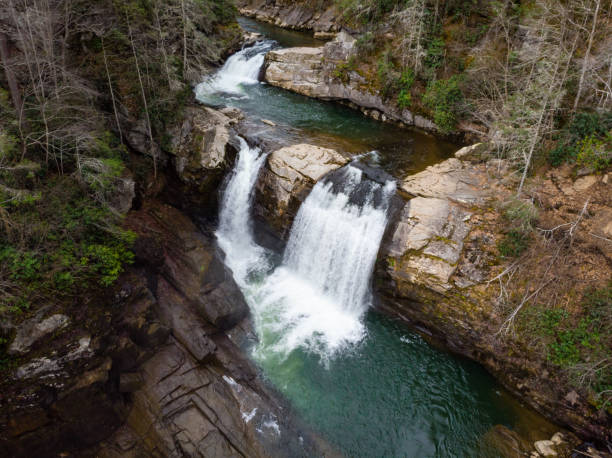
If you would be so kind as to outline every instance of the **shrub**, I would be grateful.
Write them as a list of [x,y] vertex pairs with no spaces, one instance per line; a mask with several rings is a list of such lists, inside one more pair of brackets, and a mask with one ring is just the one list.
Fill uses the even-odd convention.
[[612,162],[612,134],[612,112],[600,114],[583,112],[575,115],[570,124],[561,131],[557,139],[557,145],[548,152],[548,161],[553,166],[559,166],[565,163],[576,163],[581,166],[591,168],[596,171],[602,171],[609,167]]
[[612,143],[612,137],[606,142],[595,137],[595,135],[591,135],[581,140],[578,153],[576,157],[576,163],[580,166],[586,167],[598,171],[605,171],[612,163],[612,151],[611,147]]
[[503,216],[507,222],[509,222],[511,226],[525,232],[531,230],[533,223],[537,220],[538,214],[538,210],[530,201],[518,199],[513,199],[503,205]]
[[456,126],[459,105],[463,99],[463,94],[459,85],[460,81],[460,77],[456,75],[448,79],[438,80],[429,83],[423,98],[423,104],[433,112],[434,121],[442,133],[448,133],[454,130]]
[[409,108],[411,104],[411,92],[410,92],[415,80],[415,76],[412,69],[403,71],[397,83],[400,89],[397,103],[400,108]]
[[502,258],[518,257],[526,250],[529,244],[530,236],[528,233],[518,230],[510,230],[498,243],[497,247],[499,253]]

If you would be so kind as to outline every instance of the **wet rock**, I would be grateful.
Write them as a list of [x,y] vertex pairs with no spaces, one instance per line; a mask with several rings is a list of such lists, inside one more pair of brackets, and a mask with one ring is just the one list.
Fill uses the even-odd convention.
[[18,327],[15,337],[8,350],[8,354],[13,355],[23,355],[30,351],[31,347],[43,338],[68,326],[70,320],[68,316],[61,314],[54,314],[42,320],[36,317],[25,322]]
[[133,392],[139,389],[143,385],[144,381],[141,374],[137,372],[132,373],[124,373],[120,374],[119,381],[119,391],[124,393],[129,392]]
[[242,116],[241,112],[234,109],[225,109],[221,111],[206,107],[187,107],[181,123],[168,131],[171,138],[168,149],[178,181],[172,202],[177,206],[182,207],[187,205],[197,207],[200,211],[215,214],[217,206],[218,190],[226,173],[231,170],[237,151],[231,137],[230,129]]
[[251,46],[263,38],[263,34],[256,32],[245,32],[243,35],[243,47],[246,47]]
[[270,154],[257,182],[256,187],[255,209],[257,214],[265,219],[280,234],[286,234],[297,211],[299,206],[315,183],[328,173],[339,168],[348,163],[348,159],[333,150],[306,144],[299,144],[280,149]]
[[534,442],[534,447],[538,453],[542,456],[547,457],[552,456],[556,456],[558,455],[554,448],[555,444],[552,440],[542,440]]

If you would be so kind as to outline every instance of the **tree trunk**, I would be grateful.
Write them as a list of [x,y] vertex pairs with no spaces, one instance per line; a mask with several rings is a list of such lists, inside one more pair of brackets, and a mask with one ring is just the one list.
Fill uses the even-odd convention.
[[589,37],[586,51],[584,56],[582,68],[576,96],[573,107],[573,111],[575,112],[578,106],[582,91],[584,82],[585,75],[588,63],[588,60],[593,42],[594,36],[596,31],[596,27],[598,15],[600,7],[600,0],[595,0],[595,10],[593,14],[593,21],[591,31]]
[[6,77],[11,95],[16,112],[17,119],[21,119],[22,107],[22,103],[21,96],[16,78],[9,65],[9,57],[8,40],[5,33],[0,32],[0,59],[2,60]]

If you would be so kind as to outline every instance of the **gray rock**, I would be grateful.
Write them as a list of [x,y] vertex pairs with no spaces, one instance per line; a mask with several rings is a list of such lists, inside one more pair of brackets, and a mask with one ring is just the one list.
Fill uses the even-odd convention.
[[488,196],[483,186],[486,181],[485,177],[466,163],[455,158],[452,158],[432,166],[423,171],[405,179],[401,187],[407,193],[415,196],[432,197],[453,200],[460,203],[469,204],[479,204],[484,202]]
[[270,154],[256,184],[256,204],[255,209],[257,214],[267,220],[270,225],[282,235],[287,232],[300,204],[314,184],[324,176],[348,163],[348,159],[333,150],[306,144],[299,144],[280,149]]
[[35,318],[29,320],[23,323],[18,329],[15,337],[8,350],[8,354],[13,355],[22,355],[27,353],[34,344],[43,338],[51,334],[68,326],[70,320],[68,316],[61,314],[54,314],[42,320]]
[[554,448],[555,444],[552,440],[542,440],[534,442],[534,446],[536,450],[540,455],[545,457],[554,456],[558,455]]
[[230,138],[229,129],[233,119],[237,119],[240,115],[234,111],[226,111],[226,113],[205,107],[190,107],[186,109],[182,124],[170,130],[171,139],[169,151],[174,157],[175,168],[182,181],[189,183],[196,183],[210,173],[228,166],[228,145]]
[[452,287],[449,282],[451,276],[455,271],[459,259],[462,253],[464,240],[470,230],[469,214],[455,204],[445,199],[416,197],[411,200],[404,206],[390,244],[387,250],[387,255],[397,259],[394,264],[398,273],[413,283],[429,287],[439,292],[447,290]]
[[113,188],[113,193],[111,201],[111,206],[120,213],[123,214],[127,213],[132,207],[133,200],[135,197],[135,181],[131,175],[129,174],[118,179]]
[[94,353],[91,347],[91,337],[86,336],[79,339],[78,342],[73,343],[72,348],[66,355],[58,358],[53,358],[43,357],[34,359],[28,363],[18,368],[15,373],[16,378],[21,379],[27,379],[39,376],[49,376],[63,368],[65,364],[78,359],[90,356]]
[[351,106],[359,107],[366,115],[378,120],[391,121],[408,125],[414,125],[423,129],[436,131],[437,127],[433,122],[419,115],[413,115],[408,109],[400,109],[386,102],[381,95],[362,88],[364,78],[356,72],[350,72],[348,81],[341,81],[335,77],[336,68],[354,55],[356,39],[343,30],[333,40],[318,48],[304,47],[288,48],[272,51],[267,54],[264,69],[264,80],[270,84],[311,97],[327,100],[335,100],[347,102]]

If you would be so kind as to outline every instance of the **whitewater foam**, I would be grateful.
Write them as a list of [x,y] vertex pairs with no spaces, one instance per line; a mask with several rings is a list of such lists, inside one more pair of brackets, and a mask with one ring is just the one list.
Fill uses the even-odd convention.
[[210,78],[196,86],[195,92],[196,96],[199,100],[205,101],[209,95],[218,93],[227,94],[240,97],[246,97],[243,86],[258,84],[260,71],[264,61],[265,54],[274,47],[275,42],[268,40],[256,42],[253,46],[245,48],[229,57],[221,69]]

